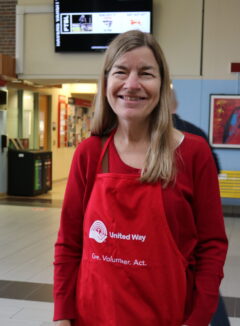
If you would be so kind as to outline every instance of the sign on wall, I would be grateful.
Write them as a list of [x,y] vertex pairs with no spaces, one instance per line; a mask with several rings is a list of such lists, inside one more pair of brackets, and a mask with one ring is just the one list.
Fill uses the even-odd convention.
[[90,136],[90,125],[92,113],[90,107],[91,109],[92,102],[88,100],[79,99],[60,95],[58,105],[58,147],[68,147],[77,146],[78,143]]
[[230,148],[240,148],[240,95],[210,95],[210,134],[209,132],[210,143],[213,147]]

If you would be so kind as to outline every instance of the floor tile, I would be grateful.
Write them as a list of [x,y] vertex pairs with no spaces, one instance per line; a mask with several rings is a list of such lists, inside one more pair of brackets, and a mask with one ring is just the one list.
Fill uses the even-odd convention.
[[53,300],[52,291],[53,293],[52,287],[54,287],[50,284],[35,283],[14,281],[6,281],[0,280],[0,296],[1,298],[12,299],[17,299],[35,301],[50,302],[54,301]]
[[38,288],[33,292],[26,297],[26,300],[38,301],[49,302],[53,302],[53,289],[52,285],[45,284]]
[[225,276],[222,282],[221,286],[221,290],[224,296],[236,297],[240,297],[240,261],[239,256],[228,256],[226,262],[224,270]]
[[230,325],[233,326],[239,326],[240,324],[240,318],[230,318]]
[[[2,326],[41,326],[44,324],[40,321],[34,321],[22,320],[18,320],[6,319],[2,318],[0,321]],[[50,324],[50,326],[54,326],[54,324]]]
[[14,321],[15,319],[21,321],[21,320],[26,321],[34,321],[32,322],[38,321],[43,322],[47,322],[51,321],[53,315],[51,309],[46,309],[35,307],[37,308],[32,308],[24,307],[24,308],[15,314],[12,318]]
[[5,298],[12,299],[10,298],[17,299],[24,299],[28,297],[39,288],[42,286],[39,282],[39,284],[34,284],[34,287],[32,283],[18,282],[8,282],[8,284],[2,288],[0,288],[0,296],[1,298]]
[[23,308],[20,307],[8,306],[6,306],[2,307],[0,304],[0,322],[2,318],[3,319],[9,319]]
[[[0,299],[0,325],[3,326],[52,326],[55,324],[52,322],[53,312],[53,304],[51,303],[40,302],[20,300]],[[5,314],[1,312],[5,310]]]

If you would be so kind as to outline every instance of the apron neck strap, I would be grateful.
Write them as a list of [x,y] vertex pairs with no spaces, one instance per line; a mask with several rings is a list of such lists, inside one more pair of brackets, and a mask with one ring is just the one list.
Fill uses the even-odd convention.
[[108,160],[107,151],[109,144],[112,140],[116,131],[117,130],[113,130],[110,135],[107,139],[105,137],[101,139],[102,143],[102,149],[98,163],[97,168],[97,173],[106,172],[108,172]]

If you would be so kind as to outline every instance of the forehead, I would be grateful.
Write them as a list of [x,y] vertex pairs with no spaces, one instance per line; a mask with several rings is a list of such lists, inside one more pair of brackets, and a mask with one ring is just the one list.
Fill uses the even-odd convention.
[[123,66],[129,67],[130,66],[141,66],[139,67],[146,66],[151,67],[156,69],[157,68],[158,70],[158,64],[153,53],[151,49],[146,46],[142,46],[144,47],[139,47],[132,50],[126,52],[119,56],[113,64],[113,68],[120,65]]

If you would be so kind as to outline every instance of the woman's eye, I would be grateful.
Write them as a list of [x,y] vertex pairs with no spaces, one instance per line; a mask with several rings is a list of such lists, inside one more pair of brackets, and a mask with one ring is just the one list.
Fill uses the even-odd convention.
[[151,73],[145,71],[145,72],[140,73],[144,76],[154,77],[155,76]]
[[116,72],[115,73],[115,74],[120,75],[122,75],[126,73],[123,71],[118,71]]

